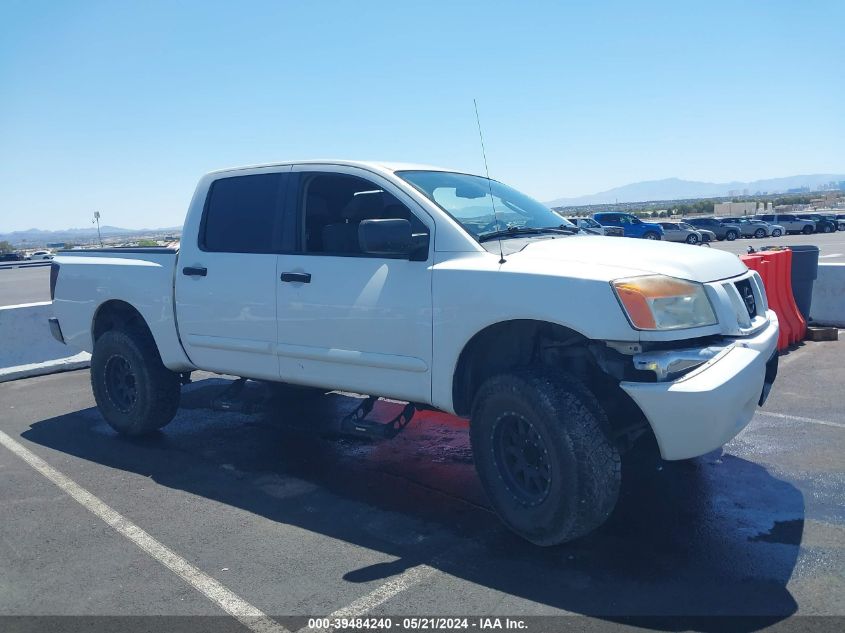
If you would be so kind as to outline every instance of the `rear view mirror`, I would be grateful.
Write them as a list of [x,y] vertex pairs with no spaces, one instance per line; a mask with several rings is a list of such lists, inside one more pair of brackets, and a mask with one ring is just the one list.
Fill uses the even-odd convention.
[[358,229],[358,236],[360,249],[363,253],[388,257],[409,257],[412,249],[412,232],[410,222],[405,219],[367,219],[360,222]]
[[479,199],[489,195],[489,189],[486,189],[472,185],[462,185],[455,188],[455,197],[465,199]]

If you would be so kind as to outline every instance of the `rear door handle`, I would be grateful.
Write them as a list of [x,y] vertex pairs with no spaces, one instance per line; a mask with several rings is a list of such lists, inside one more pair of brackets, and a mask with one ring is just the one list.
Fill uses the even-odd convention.
[[311,274],[302,272],[282,272],[280,278],[282,282],[289,282],[310,283],[311,279]]
[[183,275],[188,276],[200,276],[205,277],[207,274],[207,268],[203,267],[184,267],[182,271]]

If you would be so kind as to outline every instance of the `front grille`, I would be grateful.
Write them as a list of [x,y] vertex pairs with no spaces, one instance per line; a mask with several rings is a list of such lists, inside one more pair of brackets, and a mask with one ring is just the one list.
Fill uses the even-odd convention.
[[757,308],[755,295],[751,283],[750,279],[746,278],[736,282],[734,284],[742,300],[750,318],[753,319],[757,314]]

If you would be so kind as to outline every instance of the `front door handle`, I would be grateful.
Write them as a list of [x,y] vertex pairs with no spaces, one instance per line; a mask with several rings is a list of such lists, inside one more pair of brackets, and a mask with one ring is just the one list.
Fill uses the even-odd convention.
[[184,267],[182,271],[183,275],[188,276],[200,276],[204,277],[207,276],[207,268],[203,267]]
[[282,282],[289,282],[310,283],[311,279],[311,274],[302,272],[282,272],[280,278]]

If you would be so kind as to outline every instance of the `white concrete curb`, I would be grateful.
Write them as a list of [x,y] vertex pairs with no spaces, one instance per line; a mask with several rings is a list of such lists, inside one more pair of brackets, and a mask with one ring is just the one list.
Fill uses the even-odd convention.
[[51,302],[34,303],[0,307],[0,382],[23,378],[88,367],[90,363],[90,354],[83,352],[77,353],[72,349],[55,340],[50,332],[48,320],[53,315]]
[[81,352],[73,356],[38,363],[34,363],[5,368],[0,368],[0,382],[49,374],[86,368],[90,366],[90,355],[86,352]]

